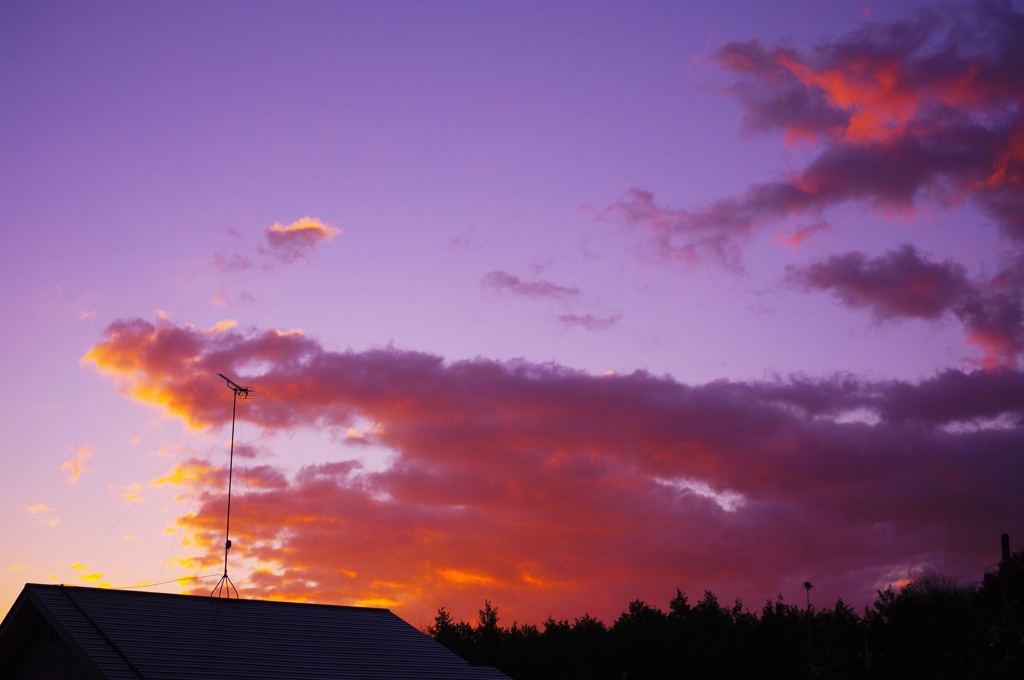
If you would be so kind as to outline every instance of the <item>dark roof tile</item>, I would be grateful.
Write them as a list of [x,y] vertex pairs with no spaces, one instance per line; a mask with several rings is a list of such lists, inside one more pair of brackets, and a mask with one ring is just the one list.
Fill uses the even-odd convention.
[[14,645],[4,645],[3,636],[17,636],[17,618],[33,616],[18,612],[31,604],[68,642],[87,665],[92,665],[107,678],[159,680],[165,678],[274,678],[315,679],[324,678],[494,680],[508,677],[493,668],[472,666],[386,609],[254,600],[226,599],[134,591],[28,584],[0,628],[0,665],[5,655],[17,653]]

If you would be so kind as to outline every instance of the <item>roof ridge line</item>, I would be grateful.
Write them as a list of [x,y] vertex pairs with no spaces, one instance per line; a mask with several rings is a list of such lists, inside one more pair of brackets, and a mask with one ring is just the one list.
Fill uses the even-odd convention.
[[71,594],[70,589],[63,584],[60,584],[60,590],[65,596],[103,638],[118,654],[132,670],[141,680],[146,680],[141,671],[106,633],[76,600]]

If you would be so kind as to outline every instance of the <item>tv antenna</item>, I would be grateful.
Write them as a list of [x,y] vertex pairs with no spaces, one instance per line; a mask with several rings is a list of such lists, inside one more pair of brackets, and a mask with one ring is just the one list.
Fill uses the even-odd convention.
[[232,598],[232,593],[237,600],[240,595],[228,575],[228,553],[231,547],[230,532],[230,517],[233,468],[233,453],[235,437],[235,421],[238,397],[241,395],[243,399],[249,398],[252,392],[251,388],[240,386],[224,375],[218,374],[233,392],[232,422],[229,463],[229,477],[227,503],[223,575],[211,593],[211,597],[223,597]]

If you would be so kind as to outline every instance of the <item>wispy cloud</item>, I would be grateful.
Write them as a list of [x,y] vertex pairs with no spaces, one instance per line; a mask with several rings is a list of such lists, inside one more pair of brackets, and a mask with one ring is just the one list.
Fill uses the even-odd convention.
[[251,257],[237,253],[229,254],[215,253],[212,258],[211,263],[212,267],[218,271],[227,273],[241,271],[253,268],[257,266]]
[[61,464],[60,470],[70,472],[68,482],[72,484],[77,483],[82,474],[86,471],[85,461],[92,457],[92,452],[91,448],[85,445],[79,445],[75,450],[73,458]]
[[621,315],[597,316],[587,313],[585,314],[563,314],[558,316],[558,321],[564,325],[572,327],[581,327],[587,330],[604,330],[614,327],[621,319]]
[[222,308],[227,307],[228,303],[227,292],[224,288],[219,288],[214,294],[211,300],[213,305]]
[[[209,331],[136,319],[115,322],[87,359],[116,376],[132,396],[197,424],[221,421],[226,413],[213,376],[224,371],[260,388],[263,398],[245,403],[238,416],[269,428],[352,428],[373,422],[375,443],[395,452],[390,466],[372,470],[344,457],[289,473],[269,465],[250,468],[255,520],[240,530],[235,550],[270,569],[253,575],[273,596],[395,601],[408,608],[442,588],[448,603],[472,612],[486,596],[525,619],[578,614],[578,602],[588,601],[599,616],[612,616],[631,598],[660,596],[662,589],[708,587],[725,596],[768,597],[809,576],[845,599],[870,598],[889,572],[909,564],[943,567],[953,554],[987,559],[992,537],[978,534],[978,526],[1001,526],[1015,511],[1024,433],[992,424],[1024,418],[1024,375],[1017,371],[975,372],[947,371],[921,383],[862,380],[843,376],[692,385],[641,371],[597,376],[551,364],[478,360],[449,362],[435,355],[392,349],[333,352],[301,333]],[[211,470],[196,512],[178,519],[212,564],[221,559],[224,470]],[[206,470],[201,461],[188,461],[163,482],[194,484]],[[401,551],[401,561],[382,557],[381,541]],[[753,553],[759,556],[756,575],[744,567]],[[365,521],[379,540],[366,540]],[[259,376],[245,372],[254,364],[263,367]],[[537,584],[562,583],[556,592]],[[450,575],[471,574],[455,585]]]
[[788,246],[795,248],[801,246],[817,233],[827,230],[829,228],[828,224],[822,221],[818,221],[810,224],[799,226],[788,233],[779,230],[773,238],[773,241]]
[[564,286],[541,279],[532,281],[523,281],[518,277],[503,271],[491,271],[481,279],[481,284],[487,287],[530,298],[557,298],[561,299],[579,296],[580,290],[576,287]]
[[121,495],[125,500],[133,502],[141,500],[142,496],[140,493],[143,489],[142,485],[138,483],[133,483],[122,488]]
[[60,523],[60,517],[55,514],[57,510],[44,504],[35,504],[25,509],[38,521],[49,526],[54,527]]

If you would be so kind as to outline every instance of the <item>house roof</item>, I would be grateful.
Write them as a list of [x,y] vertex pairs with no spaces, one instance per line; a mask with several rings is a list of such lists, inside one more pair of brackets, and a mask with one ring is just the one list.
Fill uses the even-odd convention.
[[15,666],[29,643],[47,623],[97,677],[125,680],[175,678],[388,678],[507,679],[496,668],[473,666],[386,609],[255,600],[216,598],[135,591],[27,584],[0,627],[0,669]]

